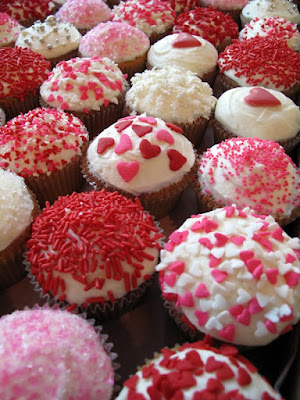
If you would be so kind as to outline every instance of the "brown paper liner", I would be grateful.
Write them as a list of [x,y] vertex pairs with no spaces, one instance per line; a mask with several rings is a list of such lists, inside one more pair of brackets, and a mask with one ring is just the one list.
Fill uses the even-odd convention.
[[149,36],[150,41],[150,45],[154,44],[156,42],[164,37],[168,35],[172,32],[172,27],[170,28],[164,32],[162,33],[152,33],[150,37]]
[[66,60],[68,60],[72,58],[76,58],[78,55],[78,50],[76,49],[77,50],[70,51],[67,53],[58,57],[53,58],[49,58],[48,61],[50,61],[51,65],[52,68],[56,66],[59,62]]
[[7,121],[22,113],[24,114],[33,109],[39,107],[39,89],[35,92],[31,92],[24,95],[22,99],[18,97],[8,97],[0,100],[0,107],[5,111]]
[[4,111],[1,107],[0,109],[0,126],[1,126],[5,125],[6,121],[6,116]]
[[147,51],[146,53],[132,60],[122,62],[118,63],[118,66],[124,74],[127,74],[127,80],[131,80],[130,79],[135,73],[139,73],[144,71],[146,67]]

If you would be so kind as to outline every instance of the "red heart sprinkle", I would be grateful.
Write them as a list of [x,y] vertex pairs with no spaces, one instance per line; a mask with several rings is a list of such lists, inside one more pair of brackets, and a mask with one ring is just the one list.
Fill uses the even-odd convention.
[[130,163],[120,161],[117,165],[117,170],[120,175],[124,180],[125,182],[129,182],[130,181],[135,177],[139,170],[139,163],[136,161],[128,162]]
[[183,130],[181,128],[174,124],[169,122],[168,123],[167,121],[166,126],[175,131],[178,133],[183,133]]
[[133,148],[132,143],[130,137],[126,134],[125,133],[121,135],[120,140],[116,147],[114,148],[114,152],[117,154],[121,154]]
[[97,152],[98,154],[102,154],[106,149],[114,145],[115,142],[113,138],[105,137],[101,138],[99,138],[97,146]]
[[290,287],[297,286],[299,281],[300,275],[300,274],[292,270],[288,272],[284,275],[284,277],[288,286]]
[[177,48],[182,48],[197,47],[201,47],[202,45],[200,41],[198,40],[192,35],[188,33],[179,33],[177,37],[172,43],[172,47]]
[[232,324],[230,324],[228,325],[218,332],[219,334],[219,336],[228,341],[233,341],[235,333],[235,326]]
[[223,366],[225,362],[219,361],[213,356],[209,356],[207,359],[205,366],[205,370],[208,372],[213,372],[217,370]]
[[131,120],[125,119],[127,120],[121,120],[115,124],[115,128],[119,133],[123,131],[125,129],[132,124],[132,120]]
[[157,125],[157,120],[153,117],[144,117],[142,116],[138,118],[139,121],[150,124],[151,125],[155,125],[153,126]]
[[252,380],[250,375],[244,368],[240,367],[238,369],[238,376],[237,380],[240,386],[245,386],[251,383]]
[[250,311],[249,313],[248,309],[244,309],[241,314],[240,313],[237,317],[237,321],[246,326],[248,326],[250,323]]
[[152,132],[153,128],[151,125],[147,125],[147,126],[144,125],[132,124],[132,127],[133,131],[138,135],[136,136],[142,137],[148,133]]
[[249,302],[248,306],[250,314],[253,314],[261,312],[263,309],[259,304],[256,298],[254,296]]
[[229,380],[227,379],[231,379],[234,377],[234,373],[230,367],[226,364],[224,364],[221,368],[217,370],[217,375],[216,373],[217,379],[218,379],[222,381]]
[[176,171],[178,170],[186,163],[187,159],[180,153],[177,150],[173,149],[169,149],[167,152],[167,154],[170,160],[169,166],[172,171]]
[[169,144],[173,144],[174,143],[174,139],[170,132],[164,129],[161,129],[156,132],[156,138],[161,141],[164,141]]
[[159,146],[157,145],[152,145],[147,139],[144,139],[140,142],[139,147],[139,148],[144,159],[149,159],[153,158],[160,154],[161,150]]
[[[221,393],[223,392],[224,388],[223,384],[218,380],[213,378],[209,378],[207,382],[206,387],[207,391],[211,394],[212,393],[216,394]],[[218,398],[215,396],[211,396],[209,397],[206,398],[208,399],[214,398]],[[202,398],[201,396],[198,398],[206,399],[205,394]]]
[[229,310],[230,314],[236,317],[237,316],[242,313],[243,309],[243,306],[240,304],[236,304],[238,305],[232,306]]
[[244,98],[244,101],[248,104],[252,106],[261,106],[272,107],[276,106],[281,105],[281,102],[272,94],[263,88],[259,87],[255,87],[250,90],[250,94]]

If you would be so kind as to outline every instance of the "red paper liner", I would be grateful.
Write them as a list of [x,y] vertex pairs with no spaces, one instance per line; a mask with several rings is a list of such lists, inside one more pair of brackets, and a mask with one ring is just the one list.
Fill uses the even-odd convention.
[[31,92],[26,94],[22,97],[15,97],[11,96],[0,100],[0,106],[3,110],[5,112],[7,121],[22,113],[23,114],[27,113],[27,112],[40,106],[39,101],[39,91],[35,92]]

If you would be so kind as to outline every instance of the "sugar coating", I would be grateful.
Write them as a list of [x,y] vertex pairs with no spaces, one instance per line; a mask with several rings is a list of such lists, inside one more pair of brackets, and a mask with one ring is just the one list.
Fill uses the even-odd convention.
[[111,11],[110,9],[103,0],[66,0],[56,13],[55,15],[63,21],[72,23],[77,29],[90,29],[96,26],[98,23],[108,21],[111,15]]
[[139,29],[124,22],[113,22],[109,21],[104,23],[100,23],[84,35],[80,42],[79,49],[80,54],[84,57],[91,57],[96,56],[109,58],[118,63],[135,59],[135,58],[145,54],[148,50],[150,46],[150,41],[148,36]]
[[124,387],[118,396],[116,400],[138,398],[142,400],[151,398],[155,396],[165,398],[183,398],[187,400],[197,399],[208,399],[253,400],[278,400],[282,398],[259,373],[256,368],[245,358],[240,356],[234,346],[224,345],[218,349],[214,348],[203,342],[187,343],[172,349],[164,348],[158,354],[124,383]]
[[9,45],[15,42],[18,37],[18,36],[21,31],[22,27],[19,23],[19,22],[12,18],[6,13],[4,12],[0,12],[0,47]]
[[6,248],[25,231],[32,221],[32,213],[34,206],[33,200],[25,183],[23,178],[10,171],[6,171],[0,168],[0,248],[0,252]]
[[207,82],[202,82],[196,74],[192,72],[178,67],[168,66],[161,69],[146,70],[142,73],[136,73],[131,79],[132,85],[126,94],[126,105],[135,112],[140,114],[145,113],[150,116],[160,118],[166,121],[177,123],[190,123],[201,117],[208,119],[216,104],[216,99],[213,95],[212,89]]
[[160,279],[163,296],[174,303],[176,309],[184,314],[188,321],[198,330],[222,341],[248,346],[266,345],[291,328],[300,319],[300,283],[300,238],[292,238],[287,235],[271,216],[258,216],[249,208],[239,209],[234,205],[191,217],[184,222],[181,227],[171,234],[169,241],[161,252],[161,261],[155,270],[160,271]]
[[114,375],[111,361],[104,349],[99,336],[91,325],[85,320],[77,315],[71,314],[66,311],[39,308],[31,310],[16,311],[9,315],[3,316],[0,321],[0,354],[2,362],[0,369],[0,392],[1,398],[11,399],[20,398],[45,400],[50,398],[55,399],[89,399],[93,400],[100,399],[107,400],[111,398],[114,381]]
[[240,10],[245,6],[246,6],[249,0],[200,0],[202,6],[211,6],[218,9],[225,10]]
[[9,14],[13,18],[17,20],[17,21],[21,23],[33,20],[42,20],[54,12],[55,8],[54,2],[50,0],[24,0],[21,2],[18,0],[8,0],[2,2],[1,6],[1,10]]
[[51,106],[61,110],[81,111],[88,112],[91,110],[99,111],[102,106],[106,107],[111,103],[118,104],[118,96],[124,92],[127,88],[127,83],[121,71],[115,62],[108,58],[104,57],[87,57],[81,58],[77,57],[69,60],[58,63],[41,86],[40,91],[42,100]]

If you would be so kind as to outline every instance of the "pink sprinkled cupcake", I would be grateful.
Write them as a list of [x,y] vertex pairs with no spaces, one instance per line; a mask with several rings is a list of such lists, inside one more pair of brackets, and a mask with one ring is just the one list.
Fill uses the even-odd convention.
[[147,53],[150,46],[150,41],[148,36],[139,29],[124,22],[109,22],[100,23],[84,35],[81,40],[79,47],[79,56],[84,57],[106,57],[112,59],[118,66],[124,74],[127,74],[127,79],[129,79],[137,72],[141,72],[145,69]]
[[200,5],[199,0],[162,0],[164,1],[168,1],[171,5],[172,7],[175,11],[177,15],[189,10],[195,9],[196,7]]
[[103,0],[66,0],[62,6],[59,9],[55,15],[58,18],[65,22],[69,22],[77,28],[81,34],[84,34],[91,29],[97,25],[98,23],[107,21],[110,19],[111,13],[110,9]]
[[243,8],[247,4],[249,0],[200,0],[200,5],[206,7],[213,7],[220,11],[224,12],[223,13],[231,15],[235,22],[239,24],[240,24],[240,14]]
[[19,398],[44,400],[61,398],[62,392],[64,399],[80,400],[84,399],[95,400],[110,400],[113,394],[114,382],[114,366],[112,361],[117,356],[110,351],[112,344],[106,342],[105,336],[100,333],[102,328],[94,325],[83,317],[59,309],[43,307],[35,307],[31,309],[19,310],[7,315],[2,316],[0,320],[0,354],[2,359],[0,377],[0,398],[5,399],[14,399]]
[[13,47],[22,29],[22,25],[17,21],[6,13],[2,12],[0,12],[0,47]]

